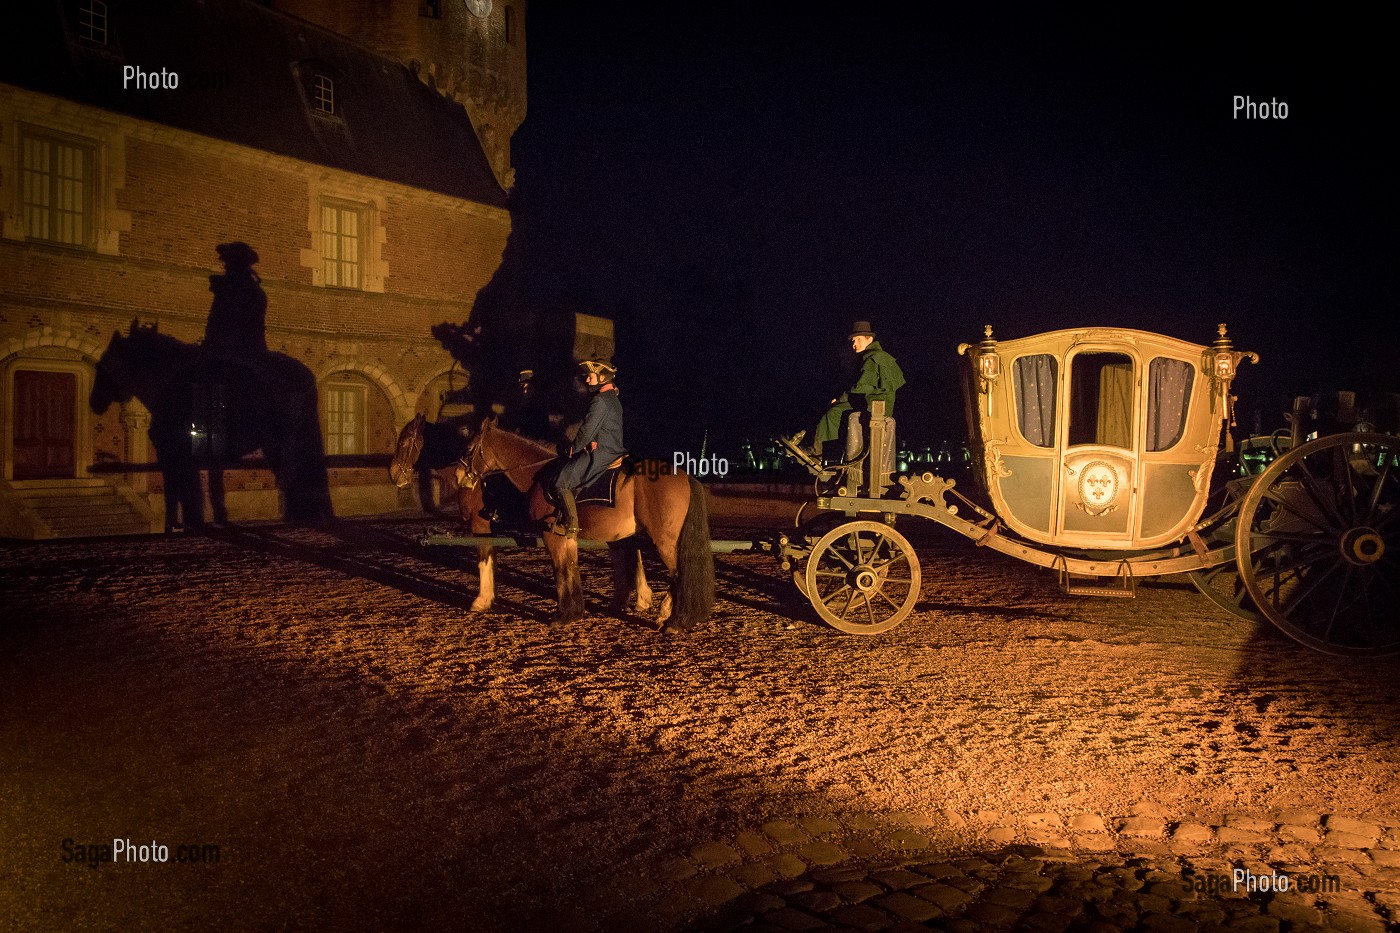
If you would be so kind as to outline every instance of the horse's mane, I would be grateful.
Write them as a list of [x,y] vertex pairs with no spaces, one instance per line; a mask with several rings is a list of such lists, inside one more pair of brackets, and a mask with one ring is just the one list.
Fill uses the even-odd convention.
[[557,455],[554,448],[516,433],[498,427],[488,421],[482,429],[484,433],[489,431],[494,438],[499,438],[505,449],[502,459],[519,457],[521,462],[531,462],[546,458],[552,458]]
[[127,338],[140,349],[164,353],[187,353],[198,349],[197,345],[184,342],[173,336],[159,331],[156,326],[138,326],[132,328]]

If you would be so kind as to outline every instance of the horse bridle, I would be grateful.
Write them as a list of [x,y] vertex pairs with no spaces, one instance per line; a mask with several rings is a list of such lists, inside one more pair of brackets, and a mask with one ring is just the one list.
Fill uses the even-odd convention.
[[466,455],[458,459],[457,479],[459,488],[474,489],[487,476],[497,474],[508,474],[519,470],[551,463],[556,457],[549,457],[539,460],[506,468],[500,467],[488,469],[483,466],[479,470],[476,465],[481,453],[481,446],[487,430],[483,428],[470,443]]
[[413,465],[405,465],[404,460],[415,465],[420,455],[425,443],[421,430],[416,436],[411,438],[403,451],[397,451],[392,467],[391,477],[397,487],[401,488],[406,487],[411,480],[414,470]]
[[475,464],[480,453],[480,447],[485,431],[478,432],[476,437],[469,444],[467,454],[458,460],[457,481],[459,488],[475,489],[489,471],[476,469]]

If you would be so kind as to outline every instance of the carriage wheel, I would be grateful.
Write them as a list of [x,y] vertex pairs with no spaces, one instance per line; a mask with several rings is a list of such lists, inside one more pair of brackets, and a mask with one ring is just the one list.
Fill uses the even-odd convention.
[[1400,439],[1386,435],[1352,433],[1327,436],[1302,445],[1278,458],[1253,484],[1242,503],[1236,531],[1237,558],[1243,586],[1261,614],[1297,641],[1319,651],[1337,655],[1380,656],[1400,649],[1400,504]]
[[[1256,623],[1263,620],[1246,589],[1236,563],[1232,561],[1201,570],[1188,572],[1189,579],[1200,592],[1222,609],[1241,619]],[[1208,535],[1209,542],[1222,544],[1235,540],[1238,512],[1249,483],[1239,479],[1231,479],[1208,500],[1207,511],[1211,513],[1214,524]]]
[[1262,621],[1263,617],[1257,611],[1239,574],[1237,565],[1233,563],[1224,563],[1203,571],[1193,571],[1189,573],[1190,580],[1199,591],[1222,609],[1243,620],[1254,622]]
[[805,593],[823,620],[839,630],[853,634],[873,634],[891,630],[911,614],[920,593],[921,571],[918,559],[908,541],[888,525],[874,521],[853,521],[831,530],[815,544],[807,561],[805,573]]

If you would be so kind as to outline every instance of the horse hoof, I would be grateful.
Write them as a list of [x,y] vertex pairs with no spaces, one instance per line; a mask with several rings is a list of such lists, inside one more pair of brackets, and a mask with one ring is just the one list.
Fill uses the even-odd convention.
[[490,610],[493,601],[482,601],[478,600],[472,602],[469,608],[469,612],[484,612]]
[[668,621],[662,625],[661,630],[661,634],[675,635],[688,633],[688,629],[672,621]]

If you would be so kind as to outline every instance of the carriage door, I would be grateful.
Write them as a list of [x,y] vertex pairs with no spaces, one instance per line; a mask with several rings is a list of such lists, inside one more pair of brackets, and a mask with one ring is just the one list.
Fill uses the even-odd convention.
[[75,440],[75,410],[77,391],[77,374],[70,372],[27,370],[14,371],[13,478],[17,480],[71,478],[76,475]]
[[1087,350],[1076,353],[1069,358],[1066,386],[1067,397],[1062,428],[1065,432],[1061,458],[1059,529],[1062,542],[1090,547],[1112,547],[1131,544],[1137,475],[1135,412],[1136,376],[1134,359],[1124,353]]

